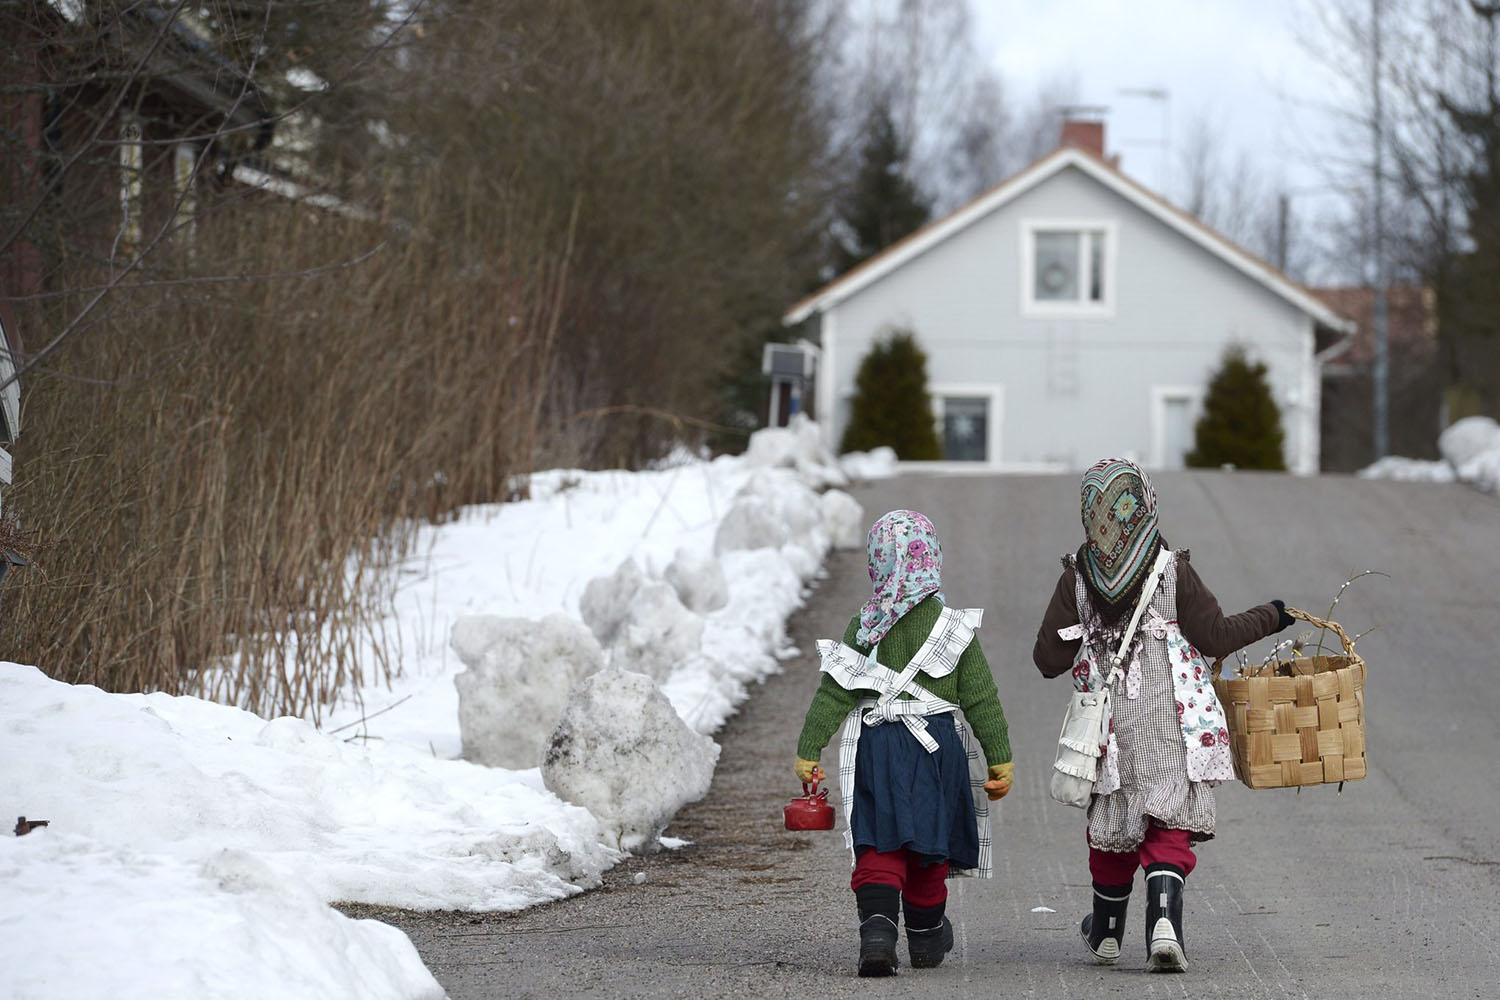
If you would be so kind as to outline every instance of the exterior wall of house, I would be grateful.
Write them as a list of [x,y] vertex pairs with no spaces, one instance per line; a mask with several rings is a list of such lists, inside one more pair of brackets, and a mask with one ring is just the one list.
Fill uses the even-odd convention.
[[[891,327],[909,327],[927,353],[929,385],[939,392],[991,400],[989,466],[1049,465],[1077,469],[1109,455],[1133,456],[1151,466],[1172,466],[1181,460],[1169,443],[1190,430],[1205,388],[1227,345],[1239,343],[1269,367],[1271,388],[1282,411],[1288,468],[1310,474],[1318,468],[1318,385],[1313,360],[1313,323],[1303,311],[1071,165],[839,303],[823,318],[824,346],[820,418],[834,447],[843,433],[858,364],[875,340]],[[1023,236],[1025,222],[1074,220],[1112,224],[1114,285],[1110,315],[1084,318],[1031,316],[1022,312]]]

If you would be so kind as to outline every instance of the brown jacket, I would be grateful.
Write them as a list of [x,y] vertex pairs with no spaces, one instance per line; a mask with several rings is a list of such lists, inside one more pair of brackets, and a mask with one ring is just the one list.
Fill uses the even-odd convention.
[[[1185,549],[1178,553],[1176,595],[1179,626],[1184,636],[1209,660],[1229,654],[1276,631],[1281,617],[1275,605],[1267,603],[1232,616],[1225,617],[1216,598],[1192,568]],[[1082,639],[1062,640],[1057,631],[1078,623],[1074,569],[1070,566],[1063,571],[1045,614],[1033,651],[1034,662],[1044,676],[1055,677],[1070,670],[1081,644]]]

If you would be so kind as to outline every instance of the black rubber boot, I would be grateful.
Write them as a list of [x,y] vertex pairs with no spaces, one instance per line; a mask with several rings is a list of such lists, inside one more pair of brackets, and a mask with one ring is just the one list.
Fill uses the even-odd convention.
[[1183,895],[1185,876],[1181,869],[1169,864],[1156,864],[1146,870],[1147,907],[1146,922],[1148,957],[1148,970],[1154,972],[1187,972],[1183,926]]
[[1097,964],[1112,965],[1118,960],[1123,944],[1123,937],[1131,886],[1104,886],[1094,882],[1093,889],[1093,912],[1083,918],[1080,930],[1082,938]]
[[920,908],[904,902],[904,910],[910,963],[913,968],[934,968],[940,965],[946,953],[953,949],[954,937],[951,921],[945,916],[945,901],[932,907]]
[[855,892],[860,922],[860,956],[858,975],[863,977],[892,976],[898,967],[897,950],[900,891],[894,886],[873,884],[859,887]]

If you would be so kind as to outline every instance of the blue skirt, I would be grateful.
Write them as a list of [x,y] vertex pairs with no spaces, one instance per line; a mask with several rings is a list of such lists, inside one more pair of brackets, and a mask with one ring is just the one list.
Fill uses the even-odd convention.
[[928,732],[938,743],[937,751],[929,754],[901,721],[862,727],[856,762],[853,801],[850,820],[855,851],[868,846],[882,853],[907,848],[930,862],[949,861],[954,868],[971,869],[978,866],[979,846],[967,757],[952,713],[927,717]]

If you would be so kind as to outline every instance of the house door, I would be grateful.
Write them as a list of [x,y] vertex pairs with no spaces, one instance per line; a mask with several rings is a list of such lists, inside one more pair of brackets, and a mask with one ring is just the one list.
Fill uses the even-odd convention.
[[1185,456],[1195,446],[1195,426],[1201,404],[1201,389],[1152,387],[1152,434],[1151,463],[1154,468],[1169,470],[1185,468]]

